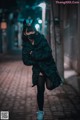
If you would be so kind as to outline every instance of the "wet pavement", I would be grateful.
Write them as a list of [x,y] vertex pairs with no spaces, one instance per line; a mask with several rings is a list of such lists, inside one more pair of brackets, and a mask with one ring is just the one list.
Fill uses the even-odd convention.
[[[9,111],[9,119],[12,120],[36,120],[36,113],[38,109],[36,97],[37,91],[36,87],[30,87],[32,86],[31,79],[32,74],[31,67],[23,65],[23,64],[21,60],[10,60],[8,57],[6,61],[5,59],[0,62],[0,111]],[[47,90],[47,89],[45,90],[44,103],[44,120],[80,120],[80,115],[79,117],[80,111],[80,96],[70,85],[66,84],[63,85],[51,91]]]

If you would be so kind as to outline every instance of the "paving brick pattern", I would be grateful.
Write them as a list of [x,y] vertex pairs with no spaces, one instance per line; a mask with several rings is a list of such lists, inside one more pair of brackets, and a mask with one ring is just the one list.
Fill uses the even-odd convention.
[[[37,103],[36,100],[36,95],[37,91],[36,87],[31,88],[32,83],[31,78],[32,74],[31,67],[23,65],[22,61],[21,60],[15,61],[17,60],[5,60],[5,62],[1,61],[0,64],[0,111],[9,111],[10,113],[10,120],[36,120],[36,112],[38,109]],[[44,104],[44,110],[45,114],[44,116],[44,120],[80,120],[79,114],[80,112],[80,97],[78,93],[70,86],[66,84],[65,84],[61,86],[51,91],[50,91],[46,89],[44,99],[45,99]]]

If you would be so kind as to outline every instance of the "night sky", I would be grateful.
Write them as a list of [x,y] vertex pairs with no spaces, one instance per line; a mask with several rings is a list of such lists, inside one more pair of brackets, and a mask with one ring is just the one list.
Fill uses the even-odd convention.
[[41,8],[33,9],[33,7],[34,7],[40,3],[43,2],[48,2],[51,0],[0,0],[0,11],[2,10],[2,12],[0,12],[0,20],[1,22],[3,15],[1,14],[5,14],[5,19],[7,19],[10,13],[13,13],[14,15],[14,19],[15,17],[16,19],[19,14],[19,12],[21,16],[21,20],[22,18],[25,19],[26,19],[30,16],[33,18],[41,17],[40,18],[42,17],[42,13],[40,9]]
[[44,1],[50,1],[48,0],[0,0],[0,8],[7,9],[16,8],[20,2],[23,4],[25,2],[27,5],[32,6],[35,4],[37,4]]

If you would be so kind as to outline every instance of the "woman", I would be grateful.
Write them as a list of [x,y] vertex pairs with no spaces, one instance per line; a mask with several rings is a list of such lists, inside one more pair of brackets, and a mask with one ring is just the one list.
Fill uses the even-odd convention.
[[44,102],[44,98],[45,84],[46,82],[46,85],[47,89],[51,90],[59,86],[61,82],[61,79],[59,75],[57,70],[56,65],[52,56],[52,51],[47,41],[42,34],[41,34],[35,30],[32,26],[26,25],[23,28],[23,35],[22,37],[23,41],[22,58],[25,65],[31,65],[33,66],[32,70],[33,72],[32,79],[32,83],[33,83],[32,87],[36,85],[37,85],[37,101],[39,109],[37,113],[37,119],[39,120],[43,119],[44,113],[43,108]]

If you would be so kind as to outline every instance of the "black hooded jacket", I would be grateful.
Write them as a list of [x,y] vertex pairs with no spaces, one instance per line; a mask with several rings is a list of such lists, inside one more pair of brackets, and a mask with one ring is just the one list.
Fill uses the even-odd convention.
[[[23,35],[22,39],[23,38],[22,56],[22,59],[24,64],[30,66],[32,65],[33,66],[32,71],[33,71],[32,80],[33,85],[37,84],[38,76],[39,78],[39,73],[41,72],[48,78],[52,81],[55,87],[59,85],[61,81],[61,79],[59,75],[57,70],[56,65],[52,56],[52,51],[47,41],[43,35],[37,32],[34,38],[34,44],[33,46],[29,40],[28,40],[26,36]],[[32,51],[32,54],[29,53]]]

